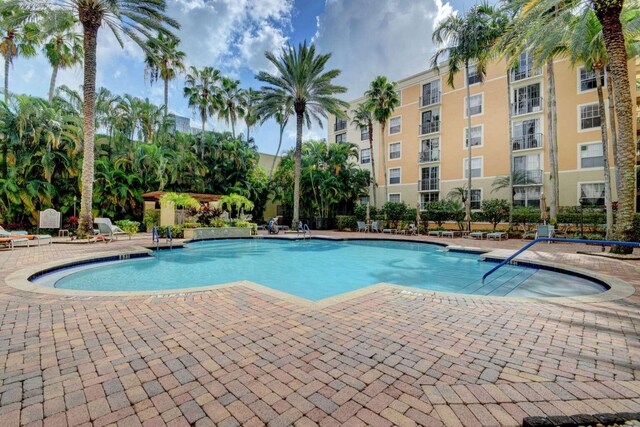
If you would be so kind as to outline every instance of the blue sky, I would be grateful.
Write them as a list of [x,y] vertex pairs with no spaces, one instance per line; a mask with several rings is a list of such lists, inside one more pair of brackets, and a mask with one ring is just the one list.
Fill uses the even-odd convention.
[[[392,79],[399,79],[425,69],[434,49],[431,42],[431,34],[435,24],[456,10],[463,10],[471,6],[471,1],[421,0],[167,0],[169,14],[183,25],[178,34],[182,41],[181,47],[187,54],[188,65],[217,67],[224,73],[240,80],[243,86],[258,88],[261,84],[254,79],[256,72],[270,68],[264,57],[264,51],[276,51],[286,43],[313,41],[321,52],[332,52],[329,67],[343,70],[336,82],[348,87],[347,100],[360,96],[374,77],[383,74]],[[151,86],[144,79],[143,53],[135,45],[127,42],[123,50],[106,28],[101,28],[99,36],[97,84],[118,94],[129,93],[162,104],[162,83]],[[33,58],[16,60],[10,72],[10,91],[46,97],[51,70],[43,55]],[[192,118],[192,125],[200,126],[182,95],[184,79],[180,77],[170,84],[170,111]],[[277,125],[269,122],[252,132],[261,152],[274,153],[278,142]],[[82,81],[82,70],[77,68],[60,72],[58,82],[77,89]],[[305,129],[305,139],[326,137],[326,128],[315,126],[309,130]],[[285,133],[283,149],[294,146],[295,130],[291,122]],[[212,120],[207,127],[219,130],[226,129],[226,124]]]

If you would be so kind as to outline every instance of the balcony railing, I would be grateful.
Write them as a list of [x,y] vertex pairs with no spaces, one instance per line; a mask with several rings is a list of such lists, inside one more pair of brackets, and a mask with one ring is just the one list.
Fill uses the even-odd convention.
[[518,136],[513,137],[512,143],[512,147],[513,151],[523,150],[530,149],[541,148],[543,144],[543,135],[540,133],[536,133],[534,134],[529,134]]
[[512,103],[512,114],[515,116],[538,112],[541,112],[543,108],[543,100],[540,96],[536,98],[531,98]]
[[543,176],[543,170],[517,170],[513,172],[515,176],[514,185],[537,185],[542,184]]
[[338,120],[334,125],[334,131],[338,131],[345,130],[347,126],[347,121],[343,120]]
[[423,123],[419,125],[419,134],[422,135],[439,132],[440,130],[440,121],[433,121],[429,122]]
[[532,67],[527,67],[525,68],[520,68],[512,70],[511,73],[512,81],[518,81],[533,77],[538,76],[542,74],[542,70],[539,66],[538,68]]
[[419,153],[419,162],[435,162],[440,160],[440,151],[438,150],[431,150],[427,151],[423,151]]
[[419,180],[418,183],[418,191],[438,191],[439,189],[439,179],[435,178],[431,178],[433,179]]
[[440,102],[441,100],[441,92],[439,91],[433,90],[435,91],[430,91],[429,93],[425,94],[419,98],[419,103],[420,107],[424,107],[430,105],[436,104]]

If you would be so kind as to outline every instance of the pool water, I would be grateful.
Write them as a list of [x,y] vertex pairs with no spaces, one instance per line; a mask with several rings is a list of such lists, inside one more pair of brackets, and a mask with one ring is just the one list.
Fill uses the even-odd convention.
[[569,296],[597,294],[606,290],[606,286],[577,276],[528,267],[505,266],[492,275],[483,287],[481,276],[496,264],[483,261],[475,254],[444,251],[441,247],[427,244],[391,241],[339,241],[319,240],[291,241],[264,239],[252,240],[244,239],[190,243],[188,248],[156,252],[153,257],[73,268],[40,277],[34,281],[64,289],[110,291],[151,291],[214,285],[244,280],[250,281],[300,297],[315,301],[383,282],[412,287],[416,289],[481,295],[529,297]]

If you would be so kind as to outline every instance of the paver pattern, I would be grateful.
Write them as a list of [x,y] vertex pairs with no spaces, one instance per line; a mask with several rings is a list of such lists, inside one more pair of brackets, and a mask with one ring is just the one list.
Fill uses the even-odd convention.
[[[627,299],[597,304],[528,303],[418,292],[378,291],[320,309],[310,309],[246,287],[228,288],[179,296],[108,297],[63,297],[22,292],[4,285],[4,278],[18,268],[93,252],[122,251],[141,243],[136,240],[106,244],[78,245],[54,245],[0,252],[0,426],[28,425],[39,426],[111,425],[128,426],[338,425],[519,426],[524,416],[640,411],[640,299],[637,293]],[[576,249],[595,251],[599,248],[544,244],[525,257],[564,263],[605,273],[640,286],[638,262],[612,260],[575,254]],[[522,245],[520,241],[471,243],[475,245],[514,249]],[[455,244],[470,243],[456,238]]]

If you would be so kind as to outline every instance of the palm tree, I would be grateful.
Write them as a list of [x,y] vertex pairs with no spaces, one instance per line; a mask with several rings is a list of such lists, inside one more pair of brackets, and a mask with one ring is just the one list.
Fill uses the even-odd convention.
[[[468,137],[467,142],[468,152],[467,189],[468,193],[467,204],[471,202],[472,174],[471,113],[471,97],[469,79],[469,68],[473,63],[476,68],[476,72],[482,80],[486,72],[486,66],[491,58],[491,48],[499,34],[501,30],[495,27],[495,18],[496,12],[489,4],[483,3],[473,6],[463,17],[452,14],[435,28],[432,38],[435,44],[444,47],[439,48],[433,56],[431,62],[435,70],[439,69],[439,61],[445,55],[448,59],[448,66],[449,70],[447,82],[453,89],[455,75],[464,67],[467,101],[467,121]],[[471,230],[471,222],[469,218],[467,229]]]
[[241,119],[245,113],[242,101],[244,95],[242,90],[240,87],[240,81],[231,79],[227,77],[222,77],[220,92],[221,103],[221,107],[218,113],[218,117],[224,119],[226,123],[231,125],[233,138],[235,139],[235,124],[239,116]]
[[75,26],[78,21],[71,12],[64,10],[52,10],[44,21],[43,33],[46,35],[43,50],[48,60],[52,67],[52,71],[49,90],[48,101],[52,102],[55,90],[57,74],[60,69],[66,69],[82,63],[83,56],[82,37],[75,30]]
[[147,39],[147,47],[148,49],[145,60],[146,66],[145,71],[145,75],[149,75],[151,84],[161,78],[164,83],[164,116],[166,117],[168,113],[168,98],[169,82],[177,77],[177,74],[185,71],[184,59],[186,55],[183,51],[178,50],[179,40],[175,37],[159,33],[156,38]]
[[165,15],[166,0],[148,0],[137,2],[126,0],[51,0],[44,2],[37,0],[7,0],[0,7],[0,13],[21,4],[32,13],[46,13],[55,8],[69,10],[76,14],[83,28],[84,70],[83,84],[84,112],[84,134],[81,201],[78,228],[80,238],[90,234],[93,228],[92,211],[94,172],[95,104],[96,91],[97,45],[99,28],[104,25],[113,32],[122,47],[125,36],[130,39],[146,52],[147,48],[145,41],[153,32],[171,35],[168,27],[179,28],[179,23]]
[[269,172],[268,179],[271,180],[275,169],[277,158],[281,148],[284,131],[290,118],[294,113],[293,109],[292,98],[283,92],[278,93],[284,96],[279,96],[274,93],[270,96],[266,97],[261,95],[261,99],[257,109],[257,116],[259,116],[262,124],[264,124],[268,119],[273,118],[279,126],[279,140],[276,152]]
[[2,39],[0,42],[0,51],[4,60],[4,99],[6,103],[9,95],[9,74],[10,66],[18,56],[29,57],[36,55],[36,47],[40,40],[40,30],[37,24],[31,21],[33,18],[29,11],[21,7],[21,2],[14,2],[10,3],[5,3],[0,9],[0,31],[2,31]]
[[325,72],[325,67],[332,54],[317,54],[314,44],[307,45],[306,41],[296,49],[290,45],[283,48],[278,58],[271,51],[265,54],[267,58],[278,70],[276,75],[261,71],[256,78],[270,85],[262,88],[265,99],[287,99],[285,105],[292,105],[296,116],[295,176],[294,182],[293,213],[293,226],[297,227],[299,220],[302,135],[304,122],[309,128],[313,118],[322,126],[321,118],[327,118],[327,112],[338,117],[344,117],[344,111],[348,106],[347,102],[337,99],[333,95],[346,92],[346,87],[334,85],[331,80],[339,76],[341,70],[333,69]]
[[250,140],[250,132],[252,127],[256,125],[261,118],[258,111],[261,98],[261,93],[251,88],[243,91],[243,94],[241,101],[242,108],[244,111],[244,119],[246,126],[246,139],[248,143]]
[[221,78],[219,70],[212,67],[205,67],[200,70],[192,66],[186,77],[184,91],[184,96],[188,98],[188,103],[189,107],[197,110],[200,116],[202,129],[200,137],[201,141],[201,159],[204,159],[205,141],[205,126],[208,117],[213,116],[216,111],[220,108],[221,101],[217,84]]
[[383,173],[385,185],[385,201],[388,201],[388,187],[385,148],[385,131],[387,122],[391,117],[395,109],[399,104],[399,100],[398,95],[395,89],[395,83],[388,82],[386,76],[378,76],[371,84],[369,89],[365,92],[366,102],[371,105],[373,116],[380,125],[381,131],[381,148],[380,153],[383,163]]
[[352,111],[353,118],[351,124],[357,126],[355,127],[361,131],[366,131],[368,135],[371,162],[372,180],[372,188],[373,206],[377,208],[377,201],[376,192],[377,184],[373,148],[373,125],[372,104],[367,102],[363,102],[354,109]]

